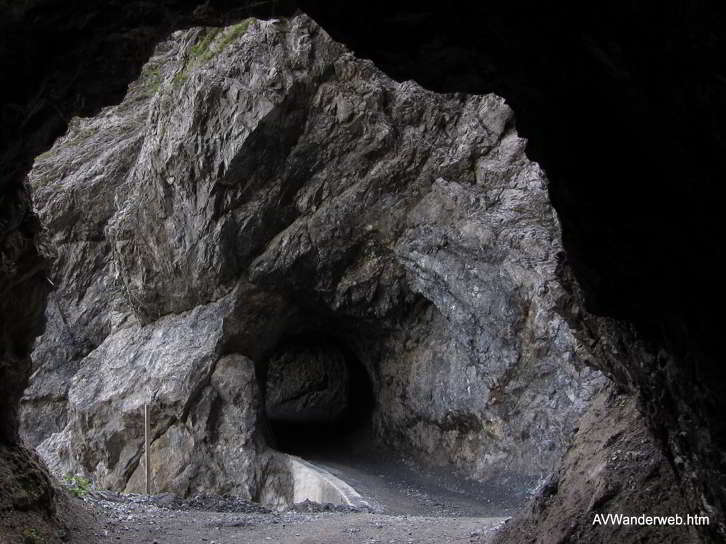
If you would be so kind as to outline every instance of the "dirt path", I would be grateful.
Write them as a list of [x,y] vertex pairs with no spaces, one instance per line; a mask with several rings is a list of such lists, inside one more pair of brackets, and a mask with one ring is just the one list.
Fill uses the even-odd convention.
[[401,457],[377,444],[368,431],[364,430],[321,448],[311,441],[304,442],[289,451],[326,470],[350,485],[372,506],[377,513],[406,515],[456,517],[509,517],[523,505],[527,498],[527,491],[535,486],[533,481],[519,481],[513,476],[502,475],[495,481],[481,483],[459,477],[450,470],[417,467],[405,461]]
[[503,520],[491,518],[399,516],[363,513],[309,513],[288,512],[280,514],[247,514],[194,511],[176,511],[154,506],[102,501],[94,501],[87,505],[95,522],[71,529],[69,542],[76,544],[116,543],[121,544],[234,544],[275,542],[281,544],[384,544],[410,544],[483,543],[488,541],[494,530]]
[[[71,530],[69,542],[81,544],[111,543],[122,544],[231,544],[275,542],[281,544],[410,544],[485,543],[514,510],[522,497],[496,486],[488,486],[457,478],[449,472],[415,469],[384,451],[350,443],[338,449],[327,449],[323,452],[300,452],[313,463],[324,468],[354,487],[376,512],[321,512],[319,506],[310,505],[281,513],[262,512],[258,505],[230,499],[220,499],[220,503],[191,504],[195,509],[179,503],[179,499],[161,497],[155,499],[106,493],[94,493],[84,506],[87,513],[86,521]],[[233,500],[229,512],[211,511],[224,509],[224,500]]]
[[508,517],[517,509],[518,500],[502,490],[500,486],[486,485],[462,479],[444,471],[424,471],[415,469],[401,461],[381,456],[348,456],[342,457],[328,456],[310,461],[327,470],[353,487],[379,513],[401,515],[444,517]]

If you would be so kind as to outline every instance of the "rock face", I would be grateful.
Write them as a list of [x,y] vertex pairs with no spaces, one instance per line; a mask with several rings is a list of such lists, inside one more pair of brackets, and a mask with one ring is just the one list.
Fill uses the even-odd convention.
[[[73,4],[54,14],[52,1],[34,0],[29,2],[0,2],[0,61],[5,82],[14,82],[14,89],[7,85],[0,108],[0,313],[0,470],[1,493],[0,534],[10,542],[28,540],[22,533],[24,528],[34,527],[44,542],[62,542],[64,518],[74,524],[79,513],[72,503],[54,489],[46,469],[28,450],[20,445],[18,412],[19,402],[31,373],[30,355],[35,338],[42,333],[51,284],[47,280],[48,262],[41,257],[37,247],[40,225],[32,210],[30,194],[25,179],[35,156],[44,151],[67,129],[68,120],[75,114],[94,115],[101,106],[119,101],[158,41],[172,29],[191,24],[218,24],[239,19],[241,13],[249,14],[260,3],[242,1],[233,7],[197,9],[198,3],[193,0],[170,0],[152,4],[146,1]],[[44,30],[31,30],[27,24],[30,19],[43,24]],[[53,97],[37,94],[40,88],[51,90]],[[275,6],[282,12],[293,9],[281,3]]]
[[[549,203],[544,173],[524,156],[524,142],[514,131],[512,110],[498,96],[436,95],[410,82],[396,83],[334,42],[306,16],[277,21],[247,20],[228,28],[180,31],[160,46],[122,102],[91,119],[75,120],[64,137],[35,163],[30,179],[57,285],[47,309],[48,326],[33,352],[35,372],[22,403],[22,433],[57,473],[83,472],[99,486],[135,492],[141,487],[142,404],[149,401],[152,412],[152,469],[155,489],[187,494],[202,491],[268,498],[278,463],[266,445],[264,407],[289,415],[293,390],[302,394],[292,411],[334,412],[346,403],[334,379],[314,395],[306,385],[340,372],[327,342],[316,346],[317,338],[331,338],[367,370],[376,404],[371,419],[378,439],[421,460],[454,467],[479,480],[507,472],[534,481],[552,470],[601,376],[584,364],[593,352],[570,328],[564,308],[576,304],[557,273],[563,257],[558,222]],[[283,369],[301,361],[305,387]],[[282,349],[299,337],[308,339],[307,353]]]
[[[540,163],[548,175],[550,196],[561,221],[567,261],[562,271],[573,272],[583,291],[579,307],[609,319],[597,324],[580,310],[571,324],[597,344],[604,342],[614,348],[610,355],[592,362],[620,386],[636,393],[644,408],[643,413],[686,492],[691,510],[708,512],[712,522],[708,530],[711,541],[726,540],[726,466],[723,455],[726,450],[726,372],[722,361],[721,318],[714,316],[721,303],[712,304],[714,285],[720,284],[719,267],[707,265],[699,256],[710,255],[716,262],[726,246],[713,243],[712,233],[721,232],[721,159],[726,153],[726,86],[719,83],[726,44],[726,10],[699,2],[665,10],[655,2],[607,3],[552,6],[544,3],[471,3],[420,10],[418,5],[386,3],[376,9],[351,2],[308,2],[305,8],[333,37],[349,45],[396,79],[413,78],[430,90],[500,94],[515,109],[519,133],[528,138],[527,155]],[[643,28],[648,28],[651,40],[643,41]]]
[[619,395],[609,386],[598,395],[581,420],[571,447],[565,455],[559,468],[542,487],[535,501],[506,525],[493,542],[504,544],[532,543],[551,544],[566,542],[608,543],[616,542],[669,543],[688,543],[703,542],[698,538],[696,525],[671,526],[604,523],[597,515],[620,514],[627,516],[686,516],[690,511],[672,469],[659,450],[657,442],[645,425],[634,398],[628,395]]

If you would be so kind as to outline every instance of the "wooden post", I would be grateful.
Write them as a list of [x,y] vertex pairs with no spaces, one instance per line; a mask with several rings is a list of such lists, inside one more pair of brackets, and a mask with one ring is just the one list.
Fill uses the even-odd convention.
[[145,445],[145,491],[148,496],[150,493],[150,431],[149,410],[149,406],[145,402],[144,407],[144,423]]

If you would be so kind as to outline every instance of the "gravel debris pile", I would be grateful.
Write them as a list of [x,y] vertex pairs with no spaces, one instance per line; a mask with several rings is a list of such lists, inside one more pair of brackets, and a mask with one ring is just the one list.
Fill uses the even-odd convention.
[[374,509],[363,507],[357,507],[350,505],[337,505],[330,503],[318,503],[306,499],[305,501],[294,504],[290,509],[295,512],[302,513],[318,513],[327,512],[350,513],[372,513]]
[[140,505],[151,505],[166,509],[183,511],[190,510],[229,513],[243,513],[270,514],[271,510],[257,503],[239,497],[228,495],[221,496],[217,495],[200,494],[189,498],[182,498],[170,493],[164,493],[155,495],[127,494],[103,490],[105,491],[92,491],[87,495],[87,499],[95,502],[102,501]]

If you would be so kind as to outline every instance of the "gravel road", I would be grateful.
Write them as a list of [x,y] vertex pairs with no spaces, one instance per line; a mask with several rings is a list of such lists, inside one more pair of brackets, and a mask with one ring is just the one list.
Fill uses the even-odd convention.
[[284,512],[273,512],[254,503],[233,497],[203,496],[183,499],[167,494],[153,496],[127,495],[104,491],[92,493],[85,498],[83,508],[86,514],[69,533],[69,542],[81,544],[111,543],[124,544],[173,544],[177,543],[230,544],[276,542],[282,544],[344,544],[483,543],[488,541],[497,526],[501,526],[525,498],[524,493],[513,493],[512,489],[521,488],[521,481],[486,485],[461,479],[447,471],[421,470],[365,441],[350,441],[338,448],[322,451],[294,451],[352,485],[372,507],[372,511],[310,503],[299,504]]

